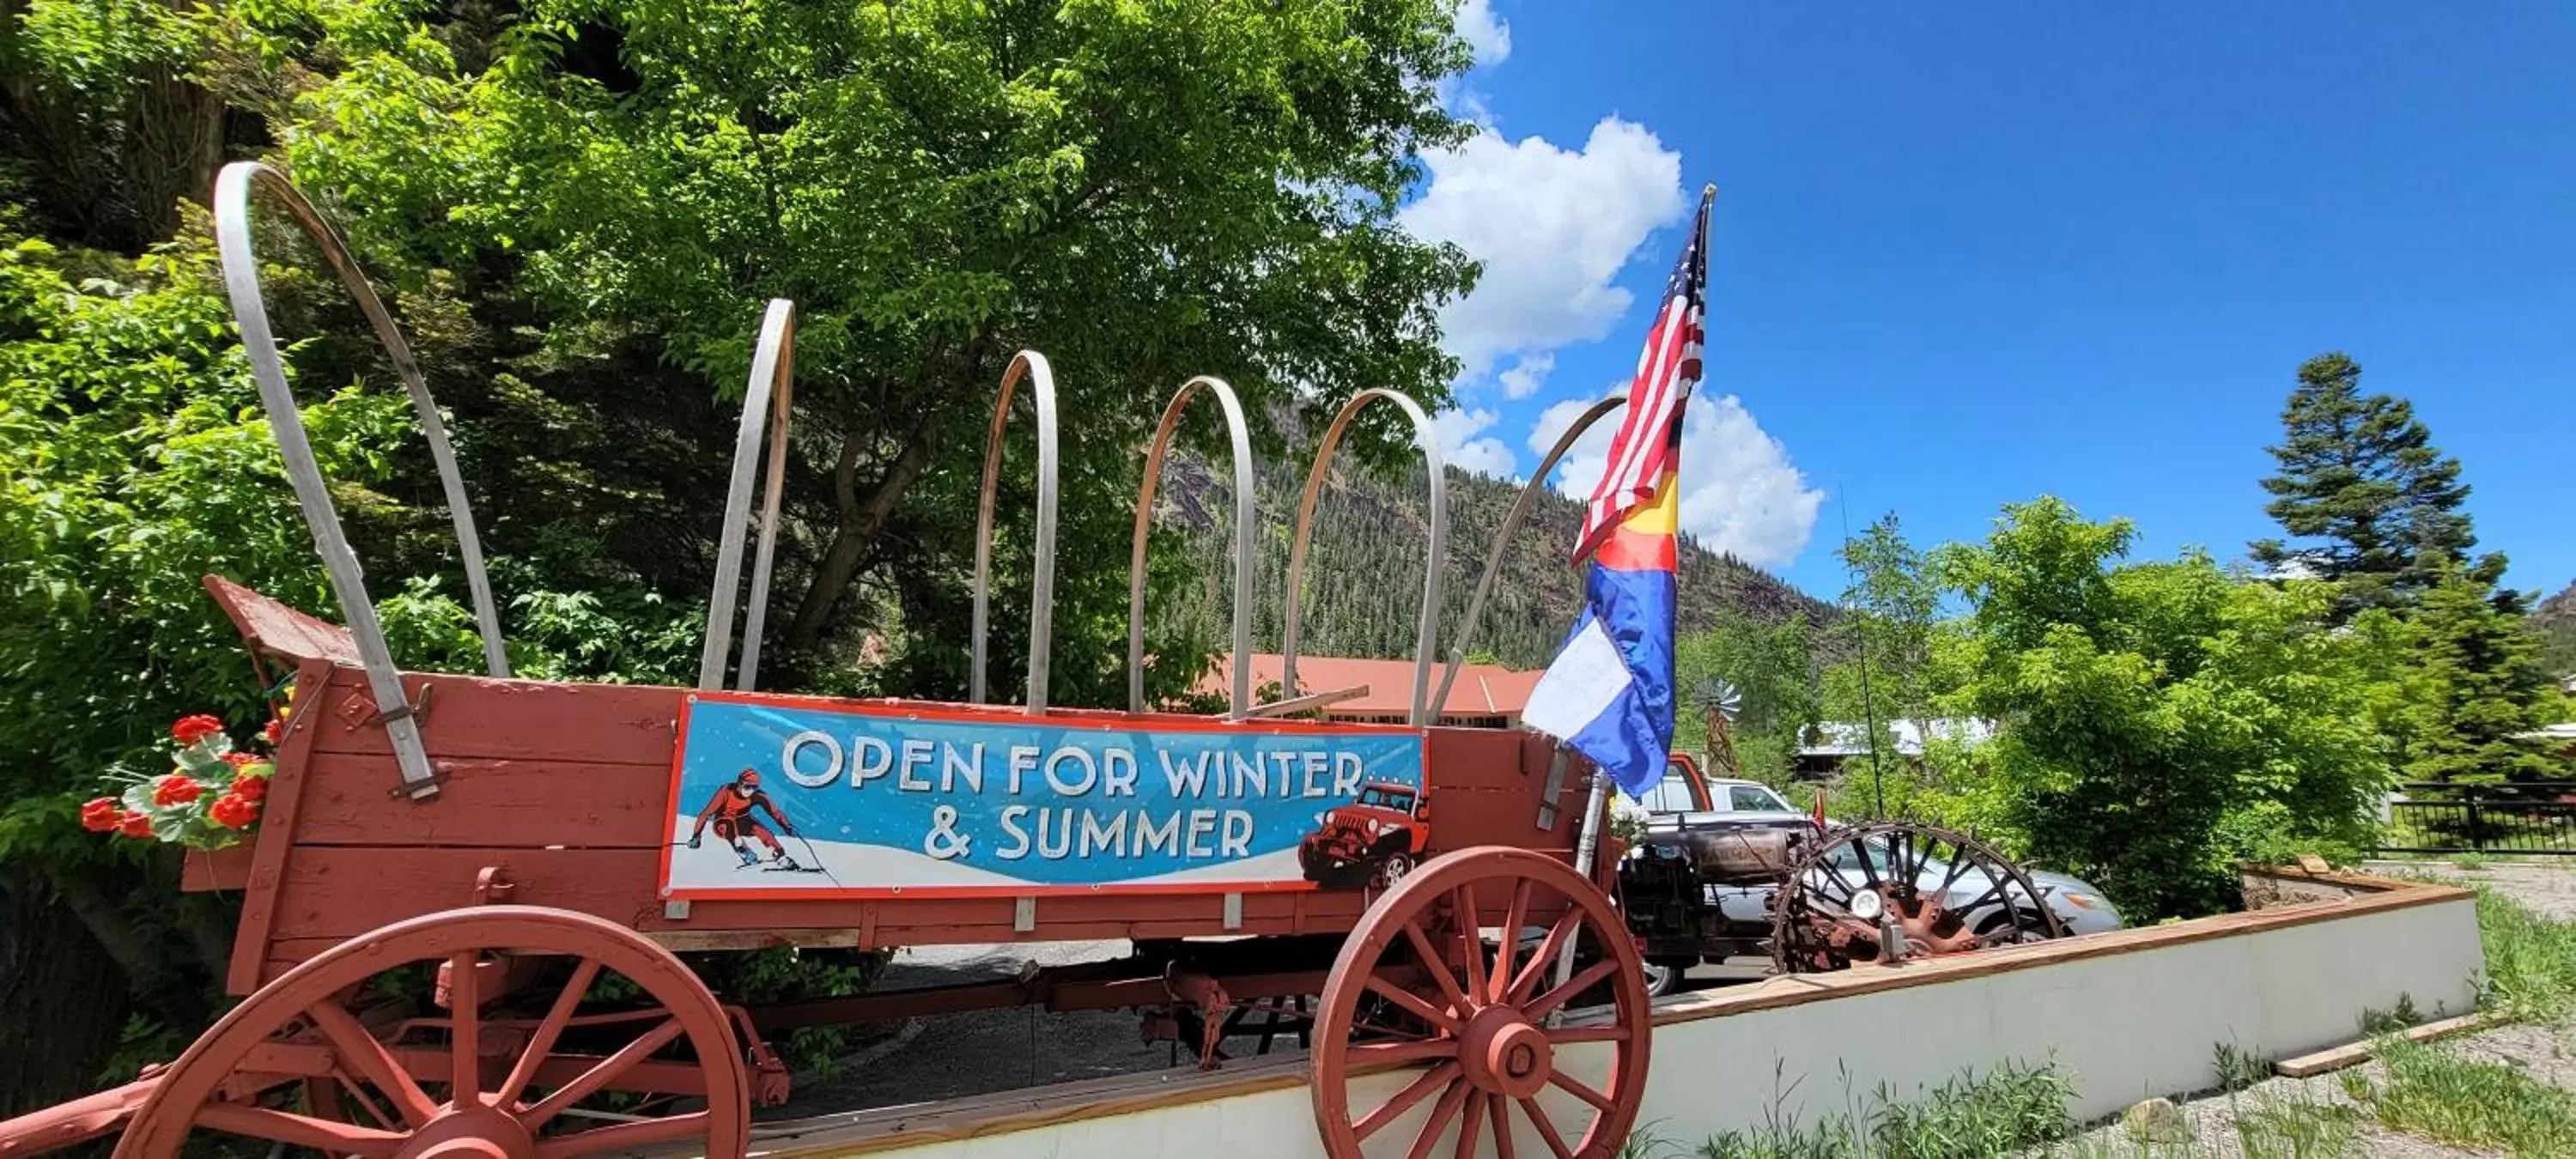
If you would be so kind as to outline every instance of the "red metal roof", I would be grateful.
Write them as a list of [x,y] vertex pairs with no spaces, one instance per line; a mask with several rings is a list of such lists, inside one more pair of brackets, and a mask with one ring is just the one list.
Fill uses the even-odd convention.
[[[1402,718],[1410,710],[1414,669],[1413,661],[1301,655],[1298,662],[1298,682],[1307,694],[1366,685],[1366,695],[1327,706],[1326,715],[1337,718]],[[1445,718],[1504,718],[1506,723],[1516,725],[1541,672],[1514,670],[1492,664],[1465,664],[1461,668],[1439,715]],[[1277,654],[1254,654],[1250,663],[1254,688],[1279,681],[1284,658]],[[1196,691],[1223,696],[1230,686],[1230,658],[1222,657],[1196,685]],[[1445,661],[1432,665],[1430,682],[1435,691],[1445,669]]]

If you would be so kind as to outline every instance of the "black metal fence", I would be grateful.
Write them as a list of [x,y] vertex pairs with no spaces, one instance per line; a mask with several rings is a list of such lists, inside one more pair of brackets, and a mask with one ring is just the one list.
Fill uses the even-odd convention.
[[2401,786],[2387,803],[2380,848],[2390,852],[2449,853],[2481,853],[2576,856],[2576,780],[2499,785],[2409,784]]

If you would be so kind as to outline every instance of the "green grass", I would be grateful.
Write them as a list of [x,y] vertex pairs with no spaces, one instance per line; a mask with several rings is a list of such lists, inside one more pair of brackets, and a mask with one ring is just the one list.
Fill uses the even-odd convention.
[[2393,1040],[2380,1048],[2386,1074],[2376,1081],[2356,1076],[2344,1084],[2388,1128],[2458,1147],[2499,1152],[2521,1159],[2576,1155],[2576,1094],[2545,1084],[2516,1066],[2468,1059],[2448,1049]]
[[1695,1153],[1703,1159],[1987,1159],[2027,1152],[2064,1137],[2071,1127],[2067,1109],[2072,1097],[2072,1083],[2051,1065],[2030,1067],[2008,1064],[1982,1076],[1961,1074],[1919,1099],[1896,1101],[1883,1086],[1864,1108],[1806,1125],[1792,1124],[1775,1104],[1770,1124],[1750,1132],[1729,1132],[1707,1140]]
[[2337,1159],[2349,1151],[2358,1132],[2360,1113],[2353,1107],[2292,1099],[2264,1099],[2259,1106],[2238,1109],[2235,1124],[2240,1147],[2247,1159]]
[[2519,1020],[2552,1024],[2576,1015],[2576,923],[2544,917],[2492,889],[2479,888],[2476,907],[2487,967],[2480,1004]]

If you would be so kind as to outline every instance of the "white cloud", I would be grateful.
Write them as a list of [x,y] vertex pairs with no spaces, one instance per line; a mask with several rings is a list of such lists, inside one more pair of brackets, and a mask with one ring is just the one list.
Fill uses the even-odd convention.
[[1555,360],[1552,352],[1540,351],[1522,355],[1512,367],[1498,375],[1498,381],[1506,398],[1516,400],[1528,398],[1537,392],[1553,369]]
[[[1778,567],[1792,562],[1808,542],[1825,493],[1809,487],[1781,442],[1764,431],[1736,396],[1694,396],[1686,412],[1681,460],[1680,526],[1711,550],[1729,552],[1757,566]],[[1561,462],[1556,488],[1569,497],[1586,500],[1607,466],[1607,445],[1616,431],[1621,412],[1613,412],[1585,432]],[[1592,401],[1577,398],[1552,404],[1541,414],[1527,441],[1534,453],[1543,455]]]
[[1442,311],[1445,346],[1462,361],[1465,378],[1480,378],[1507,355],[1544,353],[1571,343],[1602,338],[1631,305],[1631,293],[1611,283],[1655,229],[1682,218],[1688,208],[1680,181],[1680,157],[1642,126],[1612,116],[1597,122],[1580,151],[1563,149],[1535,135],[1512,143],[1493,131],[1484,132],[1455,149],[1425,156],[1434,179],[1423,196],[1400,212],[1401,222],[1417,237],[1454,242],[1485,265],[1477,289]]
[[1510,26],[1493,13],[1490,0],[1463,0],[1456,17],[1456,31],[1473,49],[1477,66],[1497,65],[1509,57],[1512,48]]
[[1507,479],[1516,477],[1518,469],[1517,455],[1498,438],[1480,435],[1498,421],[1497,412],[1487,409],[1473,410],[1449,409],[1434,415],[1434,424],[1446,464],[1466,470]]

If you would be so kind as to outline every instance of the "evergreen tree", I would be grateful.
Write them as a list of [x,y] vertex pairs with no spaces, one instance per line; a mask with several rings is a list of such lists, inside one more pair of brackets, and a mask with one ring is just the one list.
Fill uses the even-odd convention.
[[2311,358],[2297,370],[2298,382],[2283,411],[2284,440],[2269,448],[2281,470],[2261,484],[2275,498],[2265,509],[2298,544],[2266,539],[2250,545],[2254,559],[2267,566],[2343,583],[2345,609],[2412,604],[2444,562],[2464,562],[2475,540],[2469,516],[2460,508],[2471,490],[2459,480],[2461,465],[2432,446],[2428,430],[2405,399],[2359,392],[2360,366],[2340,351]]
[[2411,780],[2488,784],[2549,779],[2558,772],[2551,761],[2517,737],[2547,723],[2553,692],[2539,661],[2539,640],[2526,629],[2520,595],[2496,588],[2490,579],[2451,564],[2438,570],[2436,583],[2425,590],[2412,620],[2430,693],[2419,705],[2420,722],[2403,770]]

